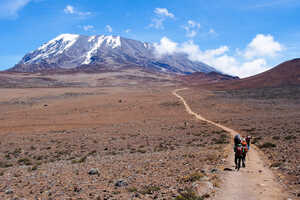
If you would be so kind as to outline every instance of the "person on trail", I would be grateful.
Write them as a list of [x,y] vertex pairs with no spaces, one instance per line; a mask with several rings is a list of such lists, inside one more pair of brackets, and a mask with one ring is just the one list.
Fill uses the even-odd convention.
[[246,138],[246,139],[248,150],[250,150],[250,141],[252,138],[249,134]]
[[240,168],[241,167],[241,163],[243,156],[243,149],[241,143],[239,143],[235,148],[235,170],[236,168],[238,172]]
[[248,147],[247,143],[245,139],[242,139],[241,146],[242,144],[242,167],[245,167],[246,156],[248,151]]
[[238,146],[241,142],[241,136],[238,134],[234,136],[234,152],[236,152],[237,145]]

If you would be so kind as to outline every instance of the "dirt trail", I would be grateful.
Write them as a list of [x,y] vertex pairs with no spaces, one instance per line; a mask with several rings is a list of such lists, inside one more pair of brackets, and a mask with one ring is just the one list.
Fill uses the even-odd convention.
[[[264,163],[255,147],[252,147],[247,156],[248,156],[246,163],[246,168],[242,168],[239,172],[233,171],[229,171],[225,173],[224,177],[224,181],[219,191],[217,191],[214,197],[215,200],[241,200],[239,199],[248,200],[279,200],[288,199],[288,195],[284,191],[283,187],[278,183],[276,181],[275,177],[270,169]],[[206,119],[197,113],[193,112],[183,97],[176,93],[182,90],[186,90],[188,88],[183,88],[181,89],[177,89],[172,92],[172,94],[179,98],[183,103],[187,112],[192,115],[193,115],[198,119],[212,124],[223,129],[228,132],[233,136],[239,132],[222,125]],[[229,156],[226,161],[226,167],[234,169],[234,153],[230,150]]]

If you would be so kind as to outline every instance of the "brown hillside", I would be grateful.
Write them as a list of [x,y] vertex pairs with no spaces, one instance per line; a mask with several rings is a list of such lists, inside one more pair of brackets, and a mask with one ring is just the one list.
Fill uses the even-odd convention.
[[190,85],[208,85],[225,81],[240,79],[237,77],[235,77],[228,75],[223,74],[216,72],[205,73],[201,72],[196,72],[188,75],[180,76],[179,75],[179,79],[185,84]]
[[274,87],[287,86],[291,86],[300,85],[300,58],[296,59],[295,59],[288,61],[287,61],[267,71],[254,76],[243,79],[237,80],[232,81],[224,83],[220,83],[213,85],[213,87],[225,89],[234,89],[255,88]]

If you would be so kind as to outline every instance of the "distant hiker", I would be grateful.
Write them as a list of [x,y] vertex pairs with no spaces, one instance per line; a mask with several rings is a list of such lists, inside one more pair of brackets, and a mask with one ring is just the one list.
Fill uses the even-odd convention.
[[241,166],[241,162],[243,157],[243,149],[241,144],[239,142],[235,148],[235,170],[236,168],[238,172]]
[[246,139],[248,150],[250,150],[250,141],[252,138],[249,134],[246,138]]
[[238,134],[234,136],[234,152],[236,152],[236,148],[241,142],[241,138],[239,134]]
[[248,151],[248,147],[247,143],[245,139],[243,139],[241,143],[242,147],[242,167],[245,167],[246,156]]
[[184,124],[185,129],[188,125],[188,122],[185,121]]

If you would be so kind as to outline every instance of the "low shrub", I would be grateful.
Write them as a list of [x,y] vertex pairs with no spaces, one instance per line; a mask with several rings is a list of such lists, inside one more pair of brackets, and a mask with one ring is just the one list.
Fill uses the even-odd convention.
[[143,188],[138,192],[144,195],[147,194],[153,194],[155,192],[160,190],[160,187],[153,185],[149,185],[147,186],[143,186]]
[[273,136],[272,139],[277,140],[281,139],[280,138],[280,136]]
[[204,174],[199,172],[194,172],[196,173],[193,173],[184,177],[179,181],[182,182],[194,182],[200,180],[203,176],[204,178]]
[[18,160],[18,163],[21,165],[32,165],[32,161],[31,163],[30,159],[26,158],[22,158]]
[[180,192],[180,195],[175,198],[174,200],[204,200],[204,198],[202,197],[197,196],[195,192],[190,188],[186,188],[183,192]]
[[276,144],[274,144],[270,142],[265,142],[264,144],[260,145],[260,148],[272,148],[276,147]]
[[290,140],[295,139],[298,137],[291,135],[289,135],[283,138],[286,140]]

